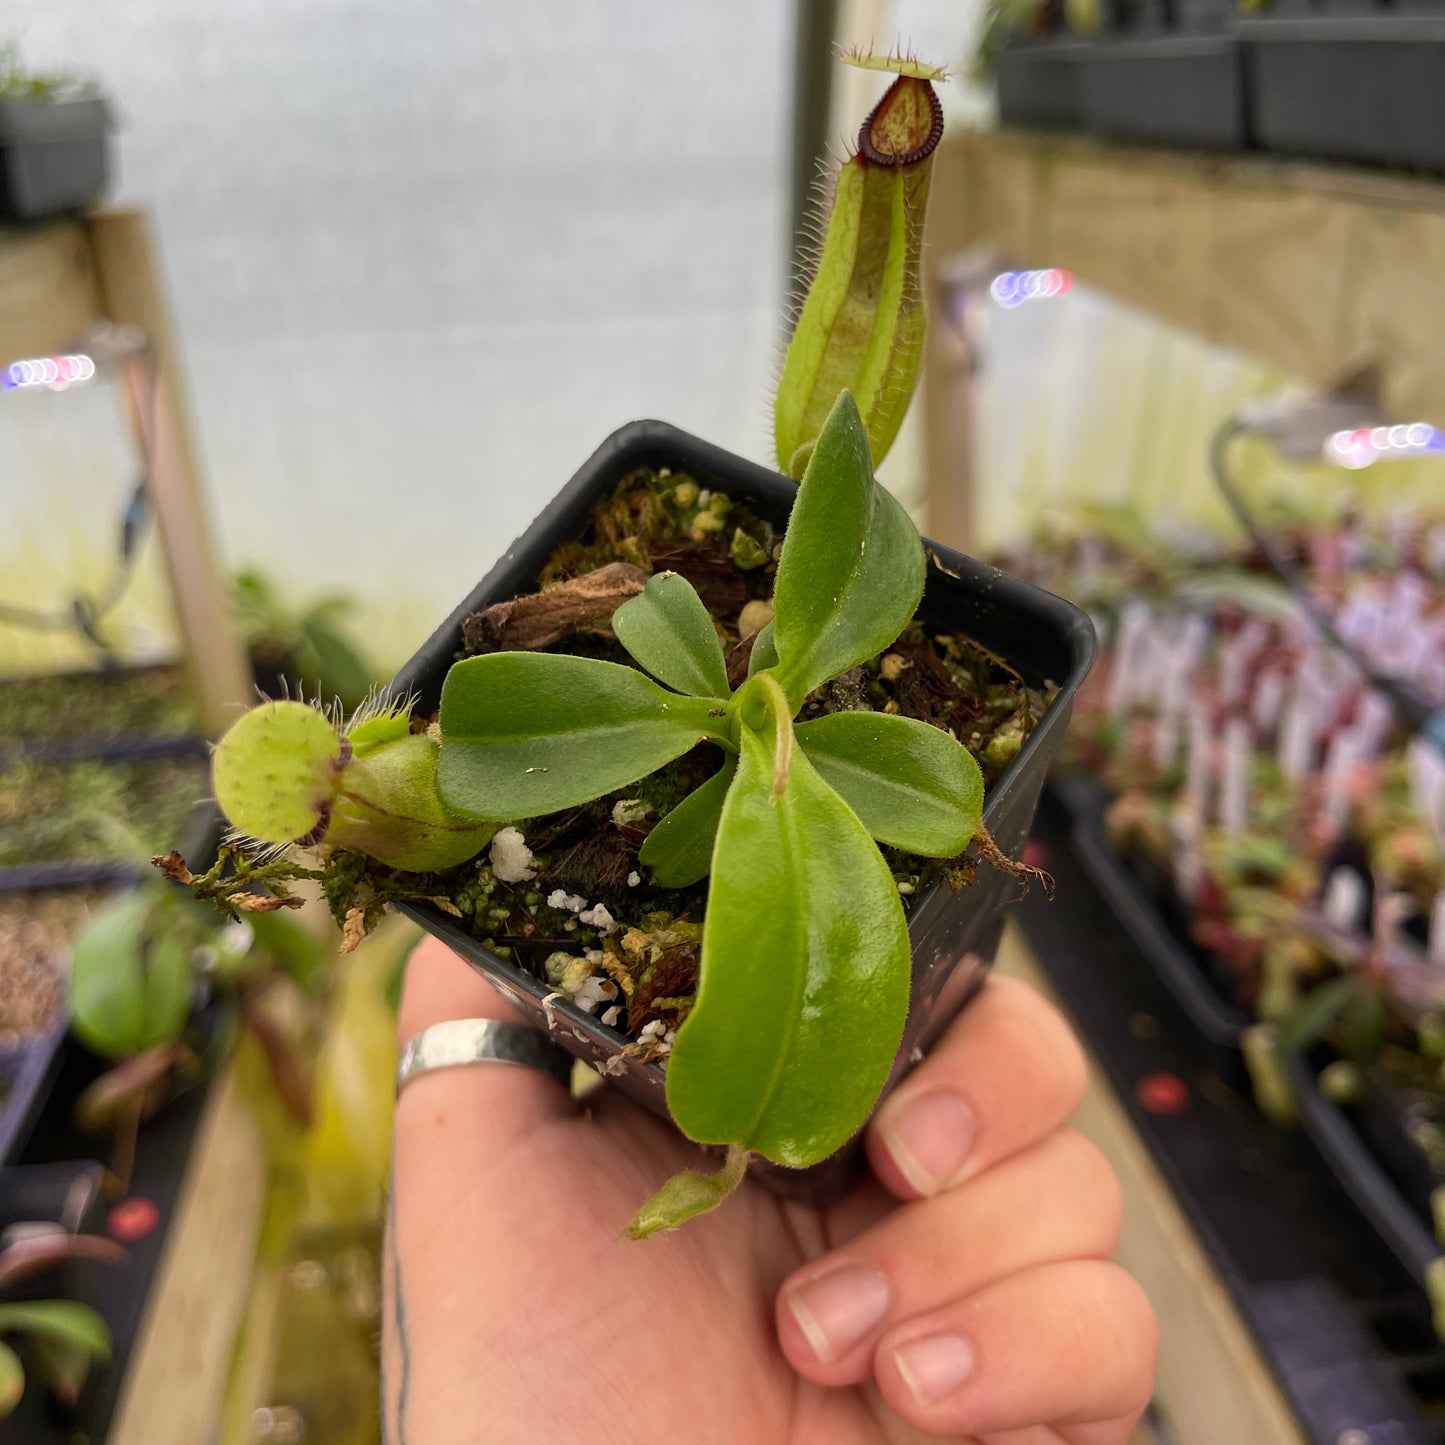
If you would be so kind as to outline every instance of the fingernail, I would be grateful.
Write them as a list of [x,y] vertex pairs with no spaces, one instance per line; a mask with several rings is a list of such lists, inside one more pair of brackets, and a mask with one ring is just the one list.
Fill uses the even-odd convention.
[[886,1148],[900,1172],[923,1195],[934,1195],[954,1181],[971,1153],[975,1132],[974,1114],[964,1099],[947,1092],[928,1092],[895,1102],[881,1110],[876,1126]]
[[820,1362],[827,1364],[840,1359],[867,1336],[883,1318],[889,1306],[890,1292],[886,1277],[874,1270],[849,1267],[839,1269],[788,1291],[785,1296],[787,1306]]
[[972,1374],[974,1366],[974,1352],[966,1341],[956,1336],[937,1336],[913,1341],[894,1350],[894,1360],[897,1368],[917,1404],[927,1407],[938,1403],[959,1388]]

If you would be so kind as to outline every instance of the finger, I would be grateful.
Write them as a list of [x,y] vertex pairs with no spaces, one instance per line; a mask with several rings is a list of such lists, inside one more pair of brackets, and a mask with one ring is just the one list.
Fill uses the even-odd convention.
[[1083,1098],[1087,1070],[1080,1047],[1060,1014],[1030,987],[1010,978],[994,977],[951,1026],[931,1052],[885,1101],[867,1130],[867,1150],[875,1173],[896,1197],[909,1199],[938,1194],[1048,1136],[1069,1118]]
[[[410,1080],[398,1099],[396,1120],[397,1150],[405,1150],[415,1135],[426,1133],[432,1140],[423,1155],[445,1154],[455,1141],[465,1136],[469,1145],[492,1155],[537,1125],[572,1113],[568,1092],[553,1077],[531,1067],[491,1062],[482,1062],[425,1073]],[[522,1020],[483,977],[441,941],[429,936],[417,947],[408,964],[398,1026],[402,1044],[431,1025],[458,1018],[487,1018],[516,1023]]]
[[1036,1267],[996,1283],[966,1299],[900,1326],[879,1342],[874,1375],[884,1401],[910,1426],[938,1435],[972,1437],[1050,1424],[1067,1440],[1075,1426],[1092,1445],[1120,1445],[1147,1402],[1152,1382],[1158,1331],[1151,1307],[1138,1284],[1118,1266],[1103,1261],[1075,1261]]
[[833,1386],[860,1383],[872,1374],[874,1345],[888,1330],[971,1295],[1004,1278],[1050,1262],[1109,1258],[1117,1244],[1122,1211],[1121,1194],[1112,1170],[1098,1149],[1074,1131],[1062,1130],[975,1179],[944,1194],[895,1209],[873,1227],[792,1275],[778,1293],[778,1341],[795,1370],[816,1383]]

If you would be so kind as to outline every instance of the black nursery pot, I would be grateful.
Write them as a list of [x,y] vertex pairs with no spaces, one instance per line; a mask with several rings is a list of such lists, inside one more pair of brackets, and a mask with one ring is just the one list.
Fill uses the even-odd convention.
[[[987,795],[983,820],[1000,848],[1017,858],[1030,831],[1049,758],[1064,736],[1075,692],[1091,667],[1097,644],[1086,614],[1057,597],[936,544],[928,544],[932,557],[920,616],[931,629],[964,633],[998,654],[1032,684],[1055,683],[1059,694],[1005,774]],[[555,547],[590,534],[592,508],[638,467],[669,468],[725,493],[781,529],[797,492],[792,481],[658,421],[628,424],[608,438],[500,561],[394,678],[393,695],[416,694],[423,713],[436,709],[446,672],[462,651],[461,624],[472,612],[536,589],[536,578]],[[905,1074],[980,986],[997,949],[1006,905],[1019,895],[1019,882],[984,865],[971,886],[956,892],[940,880],[917,899],[909,916],[913,977],[909,1018],[887,1089]],[[562,999],[543,1005],[552,990],[540,979],[488,950],[430,905],[406,905],[403,911],[459,952],[526,1016],[574,1056],[599,1066],[617,1058],[627,1039]],[[781,1194],[822,1202],[843,1192],[859,1167],[858,1139],[811,1170],[759,1169],[758,1175]],[[624,1055],[613,1082],[655,1113],[667,1118],[664,1070]]]
[[1069,38],[1037,38],[1019,36],[1011,38],[995,59],[995,75],[1000,121],[1003,126],[1071,131],[1080,130],[1085,122],[1080,76],[1080,60],[1091,50],[1088,43]]
[[54,101],[0,100],[0,220],[31,221],[62,213],[83,210],[101,197],[109,181],[108,135],[114,125],[106,101],[94,96]]

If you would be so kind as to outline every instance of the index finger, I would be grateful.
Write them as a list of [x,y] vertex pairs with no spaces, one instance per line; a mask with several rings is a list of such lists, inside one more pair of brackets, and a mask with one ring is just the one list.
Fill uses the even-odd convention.
[[866,1143],[874,1173],[896,1198],[911,1199],[940,1193],[1049,1136],[1070,1117],[1083,1098],[1088,1073],[1082,1051],[1064,1018],[1034,990],[1013,978],[992,976],[925,1058],[885,1101],[869,1126]]

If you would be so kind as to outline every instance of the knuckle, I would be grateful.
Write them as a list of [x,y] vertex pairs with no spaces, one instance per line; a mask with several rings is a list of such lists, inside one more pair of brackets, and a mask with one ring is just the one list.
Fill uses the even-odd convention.
[[1094,1317],[1094,1328],[1110,1348],[1109,1358],[1116,1362],[1120,1372],[1121,1410],[1143,1405],[1147,1401],[1152,1385],[1158,1342],[1158,1324],[1154,1309],[1142,1286],[1123,1268],[1111,1262],[1101,1262],[1093,1267],[1094,1282],[1091,1313]]
[[1062,1155],[1060,1178],[1067,1181],[1067,1207],[1074,1216],[1085,1222],[1091,1245],[1102,1255],[1109,1255],[1117,1244],[1124,1209],[1123,1192],[1113,1166],[1099,1147],[1076,1129],[1064,1128],[1056,1135],[1055,1147]]
[[1071,1114],[1083,1099],[1087,1085],[1087,1062],[1081,1046],[1063,1017],[1042,997],[1030,989],[1014,995],[998,1021],[1001,1034],[1007,1039],[1008,1050],[1039,1092],[1067,1114]]

